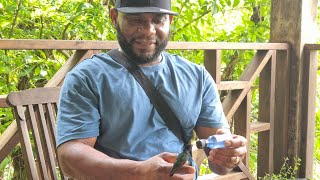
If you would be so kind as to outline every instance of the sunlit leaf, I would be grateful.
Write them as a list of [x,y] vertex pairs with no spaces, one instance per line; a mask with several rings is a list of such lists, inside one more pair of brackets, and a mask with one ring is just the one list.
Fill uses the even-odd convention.
[[41,71],[41,69],[42,68],[38,67],[34,70],[34,74],[37,75],[39,75]]
[[233,6],[234,8],[238,6],[240,2],[240,0],[234,0],[233,2]]

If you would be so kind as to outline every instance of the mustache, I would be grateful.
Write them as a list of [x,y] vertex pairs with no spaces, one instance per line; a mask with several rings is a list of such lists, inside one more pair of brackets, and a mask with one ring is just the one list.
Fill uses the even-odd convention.
[[153,36],[147,37],[139,35],[135,37],[132,37],[130,41],[131,42],[137,41],[140,42],[151,41],[155,41],[157,45],[158,44],[160,43],[160,41],[159,37],[155,36]]

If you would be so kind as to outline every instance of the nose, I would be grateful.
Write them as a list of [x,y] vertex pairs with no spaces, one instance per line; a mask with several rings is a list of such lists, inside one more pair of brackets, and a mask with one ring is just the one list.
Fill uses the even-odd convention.
[[156,24],[155,24],[151,22],[144,22],[143,25],[138,28],[138,31],[147,35],[151,35],[156,33]]

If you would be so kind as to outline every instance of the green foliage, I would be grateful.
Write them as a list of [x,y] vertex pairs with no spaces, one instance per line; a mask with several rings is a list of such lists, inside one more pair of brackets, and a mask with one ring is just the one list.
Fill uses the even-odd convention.
[[301,159],[297,158],[294,159],[295,163],[294,167],[291,167],[288,163],[289,158],[286,158],[284,164],[282,166],[279,174],[274,174],[270,175],[268,174],[262,178],[259,178],[259,180],[282,180],[287,179],[292,180],[296,179],[295,176],[297,172],[300,165],[300,163]]
[[[116,34],[109,18],[109,10],[113,5],[113,0],[30,0],[26,1],[20,0],[11,1],[5,0],[0,0],[0,39],[46,39],[69,40],[116,40]],[[270,35],[270,0],[173,0],[173,10],[181,15],[175,17],[171,29],[171,41],[218,42],[267,42]],[[0,50],[0,94],[7,94],[12,91],[42,86],[50,79],[66,60],[72,55],[73,51],[41,50]],[[223,52],[222,62],[223,80],[237,79],[255,52],[251,51],[240,51],[230,50]],[[170,51],[173,53],[178,54],[198,64],[203,64],[203,51]],[[11,122],[13,117],[10,109],[0,109],[0,135]],[[320,154],[319,149],[320,115],[318,108],[317,113],[315,152],[316,163],[320,161]],[[256,160],[257,136],[252,134],[251,152],[251,169],[256,168]],[[258,92],[252,88],[252,120],[257,120]],[[200,173],[209,172],[205,162]],[[4,163],[13,160],[9,159],[1,164],[0,169],[7,167]],[[319,105],[319,87],[317,98]]]

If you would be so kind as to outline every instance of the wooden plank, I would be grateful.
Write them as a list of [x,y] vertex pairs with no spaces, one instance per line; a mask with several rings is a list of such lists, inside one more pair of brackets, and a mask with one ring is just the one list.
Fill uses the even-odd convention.
[[63,80],[66,74],[85,56],[88,51],[86,50],[79,50],[75,52],[63,65],[54,75],[48,82],[45,86],[46,87],[55,87],[59,85]]
[[201,176],[198,177],[198,180],[235,180],[246,179],[246,175],[242,172],[238,172],[234,171],[232,172],[231,172],[225,175],[221,176],[213,173]]
[[250,157],[250,128],[251,130],[250,126],[251,106],[251,91],[249,91],[244,99],[241,103],[236,112],[235,111],[234,122],[234,133],[242,136],[246,138],[248,142],[247,147],[247,153],[245,158],[243,162],[245,164],[244,165],[248,166],[250,165],[249,161]]
[[[48,126],[47,122],[47,118],[49,118],[50,117],[46,114],[45,116],[46,111],[48,111],[48,109],[43,107],[46,104],[38,104],[38,108],[40,116],[41,117],[36,119],[38,124],[39,130],[41,141],[43,148],[43,154],[39,156],[45,155],[44,156],[46,157],[46,161],[47,171],[43,171],[48,175],[50,175],[50,180],[53,176],[53,179],[58,179],[57,174],[56,163],[55,165],[56,160],[55,155],[53,150],[52,141],[51,143],[52,138],[50,138],[50,132],[52,132]],[[57,97],[57,99],[56,102],[58,99]]]
[[265,131],[269,131],[270,129],[270,123],[255,121],[257,122],[252,122],[251,125],[251,133],[261,132]]
[[80,40],[30,40],[26,39],[12,40],[7,40],[3,39],[1,40],[0,41],[0,49],[19,50],[26,50],[41,49],[72,50],[92,50],[96,49],[100,50],[105,49],[111,49],[118,48],[119,46],[117,41],[94,41],[88,40],[84,41]]
[[38,104],[44,102],[56,102],[57,98],[58,99],[60,91],[60,87],[46,87],[42,88],[37,88],[21,91],[23,92],[13,92],[8,95],[8,99],[13,106],[21,105]]
[[320,44],[305,44],[304,47],[305,50],[320,50]]
[[247,87],[248,85],[248,81],[222,81],[221,83],[217,84],[216,85],[218,90],[234,90],[243,89]]
[[231,119],[234,113],[239,106],[241,102],[244,98],[249,90],[250,90],[251,86],[254,82],[266,64],[269,60],[273,52],[271,51],[258,51],[244,71],[240,77],[239,80],[244,81],[248,81],[248,83],[246,87],[242,90],[240,90],[230,91],[225,99],[222,103],[224,111],[228,120],[232,120]]
[[27,170],[28,177],[32,179],[38,179],[37,168],[36,164],[35,164],[33,152],[28,129],[26,120],[24,112],[24,108],[21,106],[20,106],[15,109],[15,117],[16,117],[19,130],[18,129],[20,140],[20,142],[23,148],[22,147],[22,152],[25,164],[25,166]]
[[221,54],[221,50],[205,50],[204,53],[204,64],[206,68],[213,78],[217,84],[219,84],[221,80],[221,58],[222,58]]
[[[274,50],[270,61],[266,64],[265,68],[261,71],[260,75],[259,92],[259,122],[267,123],[271,126],[274,121],[274,116],[275,82],[275,78],[276,70],[275,66],[276,54]],[[273,160],[274,162],[273,155],[273,132],[271,129],[270,131],[258,132],[258,145],[259,143],[258,150],[258,167],[257,171],[258,177],[263,177],[266,173],[271,174],[273,173]]]
[[1,135],[0,138],[0,163],[5,159],[12,150],[17,144],[19,141],[19,135],[17,131],[17,126],[16,121],[13,121]]
[[[33,109],[33,104],[30,105],[29,104],[27,110],[29,111],[30,119],[24,120],[26,122],[31,124],[31,129],[30,127],[28,128],[32,130],[32,136],[34,140],[35,144],[35,149],[36,147],[37,151],[35,151],[36,156],[34,157],[32,155],[30,165],[31,167],[34,162],[34,160],[36,157],[39,171],[35,172],[42,178],[40,179],[49,180],[48,175],[43,172],[49,172],[47,169],[46,161],[44,153],[44,149],[42,145],[41,138],[42,138],[39,134],[39,130],[41,130],[41,126],[39,129],[39,123],[37,123],[37,120],[34,108]],[[32,144],[29,137],[23,137],[23,139],[27,139],[28,143]],[[28,146],[24,147],[23,145],[22,147],[22,151],[25,151],[23,150],[28,149]],[[29,158],[30,155],[27,156],[29,157],[24,157],[25,159],[29,159],[30,157]]]
[[[119,46],[116,41],[106,41],[74,40],[34,40],[20,39],[16,40],[8,39],[0,39],[0,49],[21,50],[45,49],[78,50],[104,50],[118,48]],[[205,50],[220,49],[218,50],[227,49],[234,49],[243,50],[247,49],[262,50],[278,49],[287,50],[291,46],[286,43],[241,43],[219,42],[169,42],[166,49],[175,49],[188,50],[192,49]]]
[[302,105],[301,103],[302,108],[301,133],[301,143],[300,152],[301,164],[300,169],[301,169],[300,173],[300,177],[312,177],[313,173],[314,150],[315,136],[315,132],[316,116],[315,118],[316,100],[317,78],[318,64],[317,51],[313,50],[314,51],[305,50],[304,55],[305,62],[304,65],[302,85],[304,87],[302,90]]
[[7,95],[0,95],[0,108],[6,108],[10,107],[8,103],[7,105],[6,99]]

